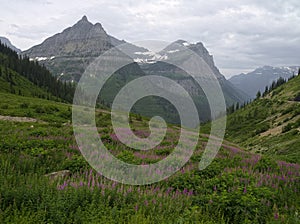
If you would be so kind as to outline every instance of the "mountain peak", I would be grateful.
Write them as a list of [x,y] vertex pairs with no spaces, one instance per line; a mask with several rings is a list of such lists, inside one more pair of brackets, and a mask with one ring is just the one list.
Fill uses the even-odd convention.
[[87,16],[85,15],[84,15],[81,20],[81,21],[85,21],[88,22]]
[[75,25],[88,25],[86,24],[91,25],[93,24],[89,22],[87,18],[88,17],[84,15]]
[[199,46],[204,48],[204,44],[202,42],[198,42],[194,45]]
[[172,43],[178,44],[183,46],[187,46],[186,47],[192,44],[189,43],[189,42],[182,39],[178,39],[180,40],[176,40],[176,41]]
[[104,29],[100,23],[97,23],[93,26],[96,28],[98,28],[104,30]]

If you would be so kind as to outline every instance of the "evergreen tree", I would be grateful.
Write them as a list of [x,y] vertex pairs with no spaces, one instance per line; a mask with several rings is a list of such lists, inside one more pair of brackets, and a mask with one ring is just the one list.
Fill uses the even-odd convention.
[[267,87],[266,85],[264,95],[267,95],[269,91],[268,85]]
[[[76,87],[75,85],[64,83],[60,81],[55,77],[46,69],[44,65],[39,65],[38,61],[30,61],[27,56],[23,56],[23,57],[19,55],[14,51],[5,45],[0,42],[0,75],[6,79],[10,83],[11,87],[11,92],[13,93],[15,92],[12,87],[15,83],[13,81],[12,73],[9,71],[11,70],[16,72],[30,81],[34,84],[43,89],[54,96],[62,99],[68,102],[72,102]],[[44,95],[39,97],[45,97]],[[4,67],[4,70],[1,68]]]
[[235,111],[239,110],[240,108],[239,102],[236,103],[236,107]]
[[259,90],[256,95],[256,99],[259,99],[261,96],[261,92]]

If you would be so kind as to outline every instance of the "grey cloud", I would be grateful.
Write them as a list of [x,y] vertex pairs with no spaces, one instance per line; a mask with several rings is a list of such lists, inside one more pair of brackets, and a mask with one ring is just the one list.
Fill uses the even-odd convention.
[[[177,39],[185,39],[191,42],[202,41],[214,57],[217,65],[227,74],[235,75],[235,71],[245,70],[266,64],[275,65],[296,64],[300,54],[299,48],[300,25],[300,0],[275,0],[271,1],[251,0],[230,0],[224,1],[212,0],[208,1],[198,0],[193,1],[173,0],[136,1],[130,0],[118,1],[92,0],[88,1],[72,0],[61,1],[55,0],[50,0],[46,2],[35,0],[28,1],[14,1],[10,4],[2,3],[2,17],[4,21],[0,24],[0,34],[6,34],[15,41],[17,46],[26,48],[33,44],[38,44],[45,38],[56,33],[73,24],[85,13],[92,22],[100,22],[108,33],[120,39],[124,39],[128,41],[135,41],[149,39],[160,39],[168,41],[173,41]],[[9,26],[4,24],[8,22],[18,26],[10,30]]]

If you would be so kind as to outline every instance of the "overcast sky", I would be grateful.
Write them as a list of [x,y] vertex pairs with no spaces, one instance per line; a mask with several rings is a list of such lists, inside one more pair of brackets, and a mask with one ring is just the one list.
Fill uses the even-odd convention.
[[242,72],[246,72],[259,66],[266,65],[280,66],[285,65],[300,65],[300,0],[294,0],[211,0],[151,0],[121,0],[117,1],[105,0],[11,0],[0,0],[0,35],[9,38],[14,45],[23,50],[40,43],[46,38],[72,25],[85,14],[92,23],[100,22],[109,34],[118,38],[130,42],[153,39],[168,41],[174,41],[178,39],[182,39],[192,42],[203,42],[214,57],[216,65],[220,68],[221,72],[228,77]]

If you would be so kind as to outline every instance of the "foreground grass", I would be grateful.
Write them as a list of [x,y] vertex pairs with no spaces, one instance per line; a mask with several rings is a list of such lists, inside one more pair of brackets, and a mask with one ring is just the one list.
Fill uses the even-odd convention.
[[[264,155],[248,153],[236,147],[224,144],[217,157],[209,167],[201,172],[197,169],[207,138],[201,137],[197,148],[189,162],[181,170],[171,177],[161,182],[146,186],[131,186],[119,184],[109,180],[94,171],[82,157],[74,140],[72,128],[68,123],[70,115],[60,116],[69,111],[69,105],[59,104],[44,100],[38,100],[22,97],[11,97],[7,95],[0,102],[0,106],[9,103],[9,107],[3,107],[1,114],[22,116],[30,112],[32,116],[47,122],[24,123],[4,121],[0,121],[0,223],[296,223],[300,223],[299,165],[277,160]],[[96,121],[99,125],[99,133],[102,139],[113,154],[124,161],[135,164],[148,163],[154,163],[166,157],[172,150],[178,139],[178,130],[170,127],[164,142],[153,150],[143,153],[127,148],[116,139],[109,121],[109,115],[104,111],[98,111]],[[140,135],[147,135],[146,125],[148,121],[140,117],[132,117],[132,128]],[[71,176],[53,181],[44,175],[58,170],[70,170]],[[48,108],[56,108],[52,113],[42,112]],[[34,109],[34,105],[41,106],[41,110]],[[29,104],[25,107],[21,107],[25,103]],[[10,103],[4,99],[11,99]]]

